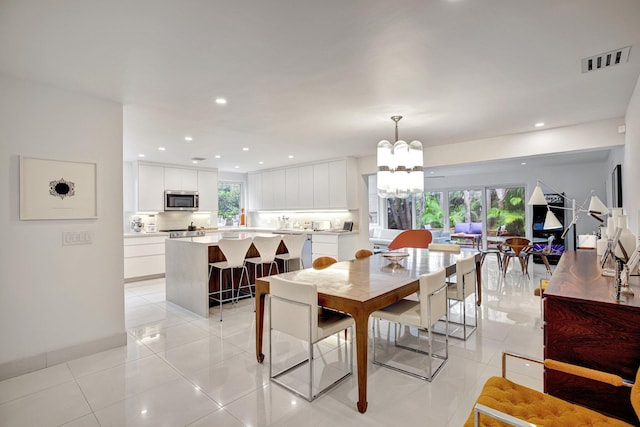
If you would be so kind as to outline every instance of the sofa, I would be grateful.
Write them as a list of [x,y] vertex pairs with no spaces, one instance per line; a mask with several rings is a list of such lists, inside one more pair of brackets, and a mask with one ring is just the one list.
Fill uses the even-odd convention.
[[388,246],[399,233],[404,230],[393,229],[389,229],[378,227],[371,227],[369,235],[369,240],[375,250],[379,251],[386,250]]
[[443,229],[429,229],[429,230],[432,234],[432,243],[450,243],[451,237],[451,235],[449,231],[441,230]]
[[454,224],[454,232],[451,236],[451,238],[458,239],[471,240],[472,246],[479,245],[482,238],[482,222],[463,222]]

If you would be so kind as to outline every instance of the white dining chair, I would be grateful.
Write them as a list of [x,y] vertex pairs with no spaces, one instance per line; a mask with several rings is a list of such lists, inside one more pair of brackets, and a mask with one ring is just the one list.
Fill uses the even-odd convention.
[[[459,306],[457,317],[460,321],[455,321],[456,316],[451,316],[451,304],[448,305],[449,311],[449,326],[459,326],[453,330],[447,329],[449,336],[460,339],[465,340],[477,329],[477,306],[475,297],[477,284],[477,275],[475,261],[475,253],[456,260],[456,274],[453,279],[449,281],[448,287],[447,296],[450,301],[454,301],[454,304]],[[473,306],[473,324],[467,316],[467,300],[470,295],[474,295],[471,305]]]
[[431,243],[428,248],[431,251],[439,251],[443,252],[460,253],[461,251],[461,246],[458,244],[436,243]]
[[[318,294],[316,285],[286,280],[276,275],[270,278],[270,304],[269,308],[270,318],[270,342],[269,373],[271,381],[310,401],[311,401],[353,373],[353,330],[354,322],[351,317],[343,313],[318,308]],[[280,346],[281,340],[276,341],[273,336],[276,331],[295,341],[303,341],[307,351],[292,353],[291,349],[296,347],[287,342]],[[321,348],[316,344],[335,334],[336,344],[329,351],[324,346]],[[349,345],[340,343],[340,332],[346,329],[351,329]],[[301,377],[308,379],[308,387],[305,392],[295,387],[300,384]],[[274,361],[281,353],[286,353],[285,363]],[[286,366],[274,372],[275,364]],[[323,363],[322,370],[314,364]]]
[[[445,333],[444,343],[434,341],[433,326],[442,319],[447,325],[447,287],[445,269],[421,275],[419,280],[420,294],[419,301],[404,299],[371,314],[374,319],[373,344],[373,363],[387,367],[430,382],[442,368],[448,359],[448,338]],[[428,356],[428,363],[421,362],[410,364],[406,355],[399,355],[397,351],[389,350],[385,351],[385,361],[381,360],[378,355],[380,351],[376,342],[380,329],[376,333],[375,326],[378,319],[387,321],[394,325],[393,337],[395,347]],[[426,332],[426,348],[422,335]],[[411,331],[415,328],[415,335]],[[398,330],[403,327],[402,333]]]
[[285,272],[289,271],[289,261],[293,260],[298,259],[300,264],[301,269],[305,268],[302,259],[302,253],[305,242],[307,238],[307,234],[288,234],[283,236],[282,240],[286,247],[288,252],[286,253],[276,255],[276,258],[283,260],[284,264],[284,270]]
[[[240,295],[241,289],[248,288],[249,292],[248,296],[253,297],[247,269],[244,262],[247,252],[252,243],[252,238],[236,239],[226,239],[224,238],[218,241],[218,247],[226,260],[217,262],[209,263],[209,279],[208,283],[210,283],[211,275],[214,268],[219,270],[219,275],[218,290],[209,293],[209,298],[219,303],[220,313],[220,321],[222,321],[222,304],[226,302],[237,302]],[[238,283],[237,292],[234,296],[235,285],[234,274],[234,269],[241,269],[240,279]],[[230,270],[230,281],[226,287],[223,278],[223,271]],[[246,281],[246,285],[242,284],[243,276]],[[228,297],[224,294],[231,294]]]
[[268,276],[272,275],[273,268],[275,265],[275,272],[279,273],[278,263],[275,260],[277,250],[282,240],[282,235],[274,235],[272,236],[255,236],[253,239],[253,244],[260,256],[256,257],[245,258],[245,262],[254,265],[254,277],[258,279],[257,270],[258,265],[260,265],[261,271],[261,276],[265,276],[264,271],[264,265],[269,264]]

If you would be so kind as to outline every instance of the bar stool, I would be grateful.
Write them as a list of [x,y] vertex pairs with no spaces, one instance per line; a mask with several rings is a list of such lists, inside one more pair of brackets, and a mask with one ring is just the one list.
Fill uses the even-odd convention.
[[274,235],[272,236],[257,236],[253,238],[253,244],[259,255],[258,257],[245,258],[245,263],[249,263],[254,264],[254,277],[257,278],[257,266],[261,265],[261,277],[264,276],[264,265],[269,263],[269,269],[267,275],[271,275],[272,269],[274,265],[277,273],[279,274],[279,270],[278,265],[275,261],[276,252],[282,240],[282,235]]
[[288,235],[284,235],[282,240],[287,248],[288,253],[280,254],[276,255],[276,258],[284,261],[284,266],[285,272],[289,270],[289,261],[293,259],[299,259],[301,268],[305,268],[302,259],[302,253],[305,242],[307,238],[307,234],[292,234]]
[[[209,292],[209,298],[219,302],[220,312],[220,321],[222,321],[222,305],[224,302],[233,301],[237,302],[239,298],[240,290],[248,287],[250,296],[253,297],[253,293],[249,282],[248,271],[244,263],[247,252],[252,243],[252,238],[247,238],[243,239],[223,238],[218,243],[218,248],[227,261],[209,263],[209,281],[210,283],[211,274],[214,268],[219,269],[219,287],[217,291]],[[241,268],[241,272],[237,294],[234,298],[234,269]],[[226,290],[223,283],[223,270],[231,270],[231,281]],[[231,290],[231,296],[226,298],[222,294]],[[242,277],[246,277],[247,284],[242,286]]]

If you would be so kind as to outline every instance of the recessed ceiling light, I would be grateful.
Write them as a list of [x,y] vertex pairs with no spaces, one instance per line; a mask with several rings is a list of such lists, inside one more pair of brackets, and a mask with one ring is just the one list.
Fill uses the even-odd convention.
[[225,98],[219,97],[215,99],[216,104],[223,105],[227,104],[227,100]]
[[193,165],[194,164],[198,164],[198,161],[196,160],[192,160]]
[[191,141],[194,139],[190,136],[185,136],[185,141]]
[[146,156],[143,154],[138,154],[138,157],[142,158]]
[[293,155],[289,155],[288,158],[291,159],[295,157]]
[[243,147],[242,150],[245,151],[249,151],[249,148],[247,147]]
[[216,160],[217,159],[220,159],[221,157],[221,155],[215,155]]
[[521,162],[521,165],[525,165],[528,163],[525,162]]
[[167,149],[164,147],[158,147],[158,150],[160,151],[164,151]]
[[239,169],[239,166],[237,165],[233,168],[238,169]]
[[436,172],[434,171],[430,171],[430,174],[434,174]]
[[535,124],[535,127],[542,127],[544,126],[544,122],[539,122]]
[[257,163],[261,165],[265,163],[263,161],[259,161],[259,162]]

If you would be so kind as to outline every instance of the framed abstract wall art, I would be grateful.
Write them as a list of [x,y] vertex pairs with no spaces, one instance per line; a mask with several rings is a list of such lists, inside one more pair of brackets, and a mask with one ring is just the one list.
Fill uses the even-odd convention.
[[97,201],[96,164],[79,162],[39,159],[20,156],[20,220],[82,219],[97,219]]

